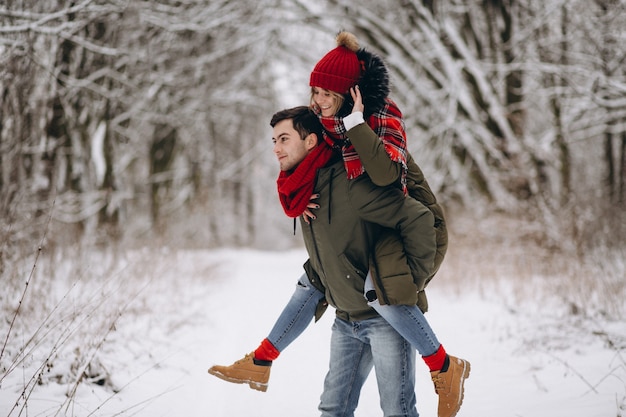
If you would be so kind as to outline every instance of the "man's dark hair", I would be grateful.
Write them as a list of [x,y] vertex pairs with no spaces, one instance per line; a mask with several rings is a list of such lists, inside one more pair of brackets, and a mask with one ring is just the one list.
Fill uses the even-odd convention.
[[307,106],[300,106],[282,110],[274,114],[270,122],[270,126],[274,127],[280,122],[284,120],[291,119],[295,130],[299,133],[302,140],[311,133],[315,133],[320,141],[322,137],[323,128],[317,115]]

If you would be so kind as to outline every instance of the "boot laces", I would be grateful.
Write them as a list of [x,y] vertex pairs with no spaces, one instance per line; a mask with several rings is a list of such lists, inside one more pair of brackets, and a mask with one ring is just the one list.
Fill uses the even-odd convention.
[[249,354],[245,354],[244,358],[241,359],[236,361],[235,364],[239,364],[247,361],[250,356],[252,356],[252,354],[248,353]]
[[444,378],[439,375],[432,377],[432,381],[433,381],[436,393],[440,394],[440,391],[445,391],[446,389],[446,382]]

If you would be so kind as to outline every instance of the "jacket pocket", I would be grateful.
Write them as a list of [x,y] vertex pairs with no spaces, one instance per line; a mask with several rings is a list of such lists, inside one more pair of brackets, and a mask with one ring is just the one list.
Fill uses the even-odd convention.
[[339,255],[340,260],[347,272],[346,278],[360,277],[361,279],[365,280],[367,272],[360,268],[356,267],[344,253]]

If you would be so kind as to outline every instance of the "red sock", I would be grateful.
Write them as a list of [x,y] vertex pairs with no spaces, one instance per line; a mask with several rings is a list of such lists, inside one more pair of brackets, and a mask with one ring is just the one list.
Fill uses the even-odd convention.
[[278,357],[280,353],[266,337],[261,343],[259,347],[255,350],[254,354],[254,358],[258,360],[273,361]]
[[445,350],[441,344],[436,353],[431,355],[422,357],[424,361],[431,371],[437,371],[442,369],[447,355]]

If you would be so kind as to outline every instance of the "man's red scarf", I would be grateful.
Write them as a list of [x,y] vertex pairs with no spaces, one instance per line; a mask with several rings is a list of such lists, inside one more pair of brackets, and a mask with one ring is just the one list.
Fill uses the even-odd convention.
[[[406,159],[407,149],[406,138],[401,111],[393,101],[387,98],[382,109],[368,117],[367,123],[383,142],[384,148],[391,160],[401,164],[403,168],[401,182],[403,190],[406,195],[406,178],[407,166]],[[358,154],[352,144],[348,139],[342,118],[336,117],[323,117],[320,110],[316,105],[312,108],[318,116],[325,129],[324,139],[331,147],[340,149],[342,154],[346,171],[349,179],[353,179],[361,175],[365,172]]]
[[317,171],[328,163],[333,155],[333,150],[326,142],[320,141],[319,145],[313,149],[297,167],[291,171],[281,171],[277,180],[277,184],[279,199],[287,216],[294,218],[298,217],[303,214],[308,204],[313,193]]

